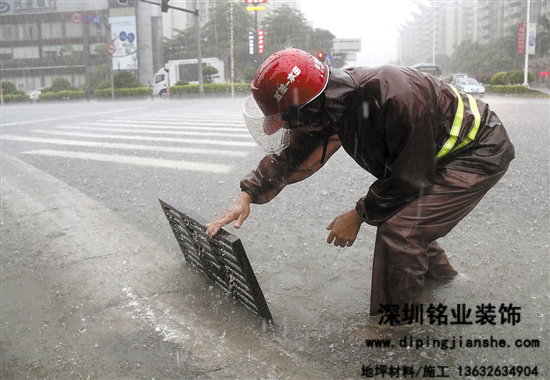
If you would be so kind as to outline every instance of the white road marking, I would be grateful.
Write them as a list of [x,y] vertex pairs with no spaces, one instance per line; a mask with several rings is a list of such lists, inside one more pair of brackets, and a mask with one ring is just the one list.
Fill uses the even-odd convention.
[[34,120],[29,120],[21,122],[3,123],[2,122],[2,126],[22,125],[23,124],[40,123],[50,121],[55,121],[73,118],[78,118],[80,119],[88,117],[92,117],[97,115],[101,115],[105,114],[122,112],[143,109],[141,108],[130,108],[128,109],[123,109],[111,111],[100,112],[85,114],[77,114],[68,116],[53,118]]
[[150,167],[158,167],[174,169],[207,172],[222,174],[230,172],[233,166],[225,165],[195,162],[179,161],[131,156],[113,155],[93,153],[47,150],[24,151],[23,154],[47,156],[53,157],[70,158],[106,162],[127,164]]
[[243,117],[237,118],[200,118],[176,117],[168,115],[162,116],[152,115],[148,114],[146,115],[137,115],[126,117],[118,117],[111,119],[107,119],[107,121],[117,120],[137,120],[160,121],[170,121],[184,123],[188,122],[195,123],[205,123],[228,124],[245,125]]
[[[132,128],[136,129],[143,128],[157,129],[170,130],[190,130],[227,132],[247,132],[248,134],[248,129],[244,128],[226,127],[205,127],[200,125],[194,126],[173,126],[161,125],[139,124],[133,124],[107,123],[100,123],[82,122],[75,126],[59,126],[55,128],[79,128],[79,126],[90,126],[107,127],[111,126],[116,127]],[[250,137],[250,134],[247,135]]]
[[177,143],[198,144],[230,146],[252,147],[257,145],[253,142],[212,140],[204,139],[185,139],[179,138],[157,137],[126,135],[114,135],[104,134],[84,133],[60,132],[45,130],[33,130],[33,132],[56,135],[80,137],[95,138],[121,139],[151,141],[160,141]]
[[[173,130],[175,131],[163,130],[140,129],[136,132],[142,133],[157,134],[185,135],[195,136],[216,137],[234,137],[239,138],[252,139],[251,134],[239,134],[225,133],[211,132],[189,131],[181,131]],[[58,129],[66,129],[89,130],[99,131],[116,132],[124,132],[131,133],[135,131],[132,127],[126,128],[115,128],[111,127],[103,128],[99,127],[71,126],[63,127],[65,126],[55,127]]]
[[249,153],[232,150],[210,149],[195,148],[172,147],[145,145],[99,142],[76,140],[52,139],[47,138],[29,137],[10,135],[0,135],[0,140],[20,141],[51,144],[60,145],[89,147],[114,149],[133,150],[155,151],[173,153],[205,154],[206,155],[217,155],[233,157],[245,157]]
[[135,120],[101,120],[98,122],[82,122],[78,124],[85,125],[108,126],[121,126],[125,125],[138,126],[148,126],[152,124],[159,126],[167,127],[172,126],[184,126],[191,127],[193,126],[198,128],[217,127],[216,129],[223,129],[227,128],[234,131],[248,131],[242,123],[238,124],[218,123],[190,122],[168,122],[156,120]]

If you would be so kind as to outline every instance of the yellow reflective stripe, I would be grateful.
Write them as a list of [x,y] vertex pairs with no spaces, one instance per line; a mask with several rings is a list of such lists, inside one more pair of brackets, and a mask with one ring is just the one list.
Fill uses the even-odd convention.
[[468,135],[463,142],[453,149],[452,148],[452,152],[453,152],[465,146],[474,140],[480,125],[481,116],[475,100],[471,95],[467,95],[469,99],[470,109],[474,115],[475,121],[474,125]]
[[451,130],[449,138],[445,144],[444,144],[439,152],[436,156],[436,160],[444,156],[451,151],[456,143],[462,124],[464,109],[463,101],[457,89],[451,86],[458,98],[458,105],[457,109]]

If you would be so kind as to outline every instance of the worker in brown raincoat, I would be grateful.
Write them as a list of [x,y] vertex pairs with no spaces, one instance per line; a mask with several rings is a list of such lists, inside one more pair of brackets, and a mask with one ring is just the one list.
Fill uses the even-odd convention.
[[351,210],[336,217],[329,225],[328,243],[343,247],[352,245],[363,222],[377,227],[372,278],[370,314],[377,315],[383,305],[398,305],[401,316],[410,318],[408,311],[419,305],[425,278],[451,277],[457,275],[436,239],[446,235],[467,215],[504,174],[514,156],[514,148],[500,120],[487,104],[462,93],[435,77],[407,67],[387,66],[368,68],[330,69],[310,54],[297,49],[285,49],[270,56],[260,67],[251,85],[252,95],[246,100],[244,108],[245,119],[253,137],[268,153],[255,169],[241,180],[241,192],[234,204],[209,224],[207,233],[212,236],[223,226],[235,220],[234,227],[239,228],[250,213],[250,203],[262,204],[270,201],[288,184],[300,181],[315,173],[341,146],[363,168],[375,176],[376,180]]

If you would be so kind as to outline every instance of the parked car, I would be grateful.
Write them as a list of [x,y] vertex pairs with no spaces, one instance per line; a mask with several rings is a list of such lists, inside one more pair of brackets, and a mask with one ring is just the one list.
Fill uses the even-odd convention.
[[453,85],[460,79],[469,77],[467,76],[469,75],[462,73],[456,73],[451,75],[451,82],[449,82]]
[[460,92],[472,95],[477,95],[481,98],[485,93],[485,89],[483,85],[479,83],[476,79],[472,78],[458,78],[454,84],[454,87]]

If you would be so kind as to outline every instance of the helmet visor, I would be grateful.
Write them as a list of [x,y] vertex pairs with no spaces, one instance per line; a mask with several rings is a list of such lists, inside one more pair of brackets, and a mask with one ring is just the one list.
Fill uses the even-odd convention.
[[270,154],[278,154],[288,146],[290,142],[290,138],[288,129],[282,127],[286,123],[282,118],[281,113],[269,116],[265,116],[252,95],[246,99],[243,108],[244,118],[249,131],[256,143],[266,152]]

